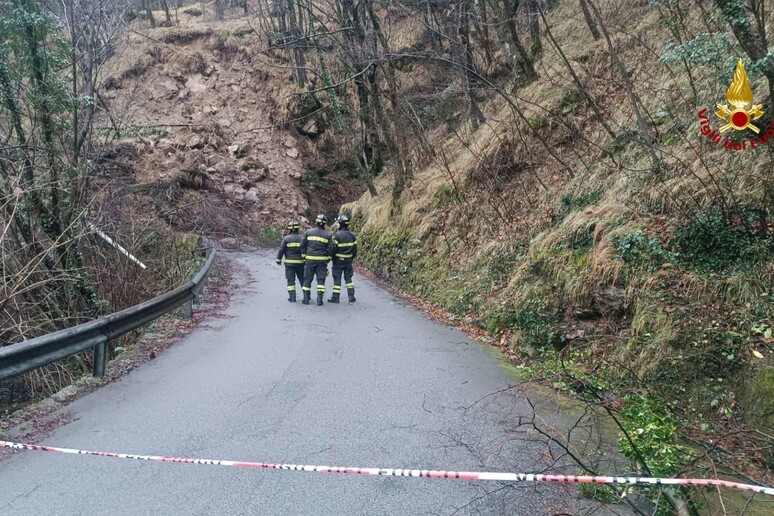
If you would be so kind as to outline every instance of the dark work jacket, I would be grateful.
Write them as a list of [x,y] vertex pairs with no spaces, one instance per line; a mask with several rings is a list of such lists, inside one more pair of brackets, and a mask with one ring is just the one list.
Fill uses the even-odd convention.
[[336,232],[333,238],[334,245],[333,264],[334,266],[351,265],[357,254],[357,244],[356,235],[344,227]]
[[276,260],[279,264],[284,256],[286,265],[304,265],[304,260],[302,256],[301,246],[302,236],[298,233],[290,233],[284,237],[278,251]]
[[333,254],[333,238],[330,232],[319,226],[316,226],[306,231],[301,241],[301,253],[308,262],[327,262]]

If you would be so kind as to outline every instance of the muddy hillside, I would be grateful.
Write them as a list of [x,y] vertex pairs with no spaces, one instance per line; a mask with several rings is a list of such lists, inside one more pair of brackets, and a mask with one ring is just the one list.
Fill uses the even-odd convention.
[[285,224],[289,218],[300,218],[304,223],[319,210],[335,213],[340,203],[362,193],[345,173],[327,168],[315,148],[325,144],[327,122],[313,98],[296,91],[286,66],[270,52],[261,52],[261,43],[249,23],[236,20],[202,23],[196,17],[180,12],[180,27],[151,29],[137,20],[138,30],[130,30],[117,54],[110,60],[100,99],[110,110],[98,121],[99,129],[113,144],[105,162],[120,161],[132,170],[127,182],[127,192],[151,195],[159,215],[180,231],[200,230],[222,237],[248,237]]

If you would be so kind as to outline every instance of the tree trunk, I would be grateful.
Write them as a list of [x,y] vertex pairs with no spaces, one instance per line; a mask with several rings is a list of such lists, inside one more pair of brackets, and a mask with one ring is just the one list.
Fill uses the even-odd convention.
[[156,22],[150,6],[149,0],[143,0],[142,3],[144,10],[145,8],[146,15],[149,21],[151,28],[155,28],[156,26]]
[[[398,87],[392,61],[383,66],[388,87],[389,98],[392,111],[390,127],[395,139],[397,156],[399,165],[395,175],[395,183],[392,195],[393,206],[395,206],[401,194],[413,176],[413,169],[409,154],[409,149],[405,133],[397,122],[401,112],[398,97]],[[372,2],[366,2],[366,6],[375,32],[384,52],[389,55],[391,50],[381,27],[381,23],[373,7]]]
[[362,178],[372,196],[377,195],[373,179],[381,170],[383,166],[383,161],[381,155],[379,138],[369,100],[369,93],[362,75],[354,79],[358,93],[359,105],[359,116],[361,124],[361,139],[360,146],[362,151],[363,163],[362,167],[363,171]]
[[[71,87],[73,99],[78,99],[78,94],[77,56],[76,47],[77,44],[75,34],[75,19],[74,0],[69,0],[67,6],[67,17],[69,20],[69,30],[71,49]],[[76,101],[73,106],[72,114],[73,118],[72,137],[72,162],[74,166],[77,166],[79,159],[78,137],[79,131],[78,106]]]
[[487,64],[490,67],[494,59],[493,55],[489,29],[489,20],[486,0],[475,0],[478,7],[478,12],[481,19],[482,35],[482,47],[483,45]]
[[292,5],[292,0],[273,0],[273,13],[278,18],[280,35],[284,38],[288,30],[288,24],[286,19],[287,15],[287,6]]
[[224,3],[223,5],[224,0],[214,0],[215,14],[215,19],[219,21],[222,21],[224,17]]
[[533,81],[537,79],[537,74],[534,68],[533,62],[522,43],[518,34],[515,17],[516,11],[519,5],[519,0],[503,0],[502,3],[505,16],[505,23],[510,36],[510,43],[516,48],[516,54],[511,53],[515,63],[524,75],[529,81]]
[[531,40],[531,44],[530,51],[533,58],[540,56],[542,53],[542,44],[540,34],[540,25],[541,9],[538,0],[527,0],[528,18],[528,22]]
[[485,119],[479,107],[475,98],[475,90],[478,84],[477,75],[473,58],[473,51],[470,43],[469,32],[469,0],[463,0],[460,4],[460,15],[458,32],[462,49],[465,68],[466,90],[469,103],[469,115],[473,129],[476,130]]
[[166,25],[170,27],[174,25],[171,15],[167,0],[160,0],[161,2],[162,9],[164,10],[165,16],[165,21]]
[[301,28],[301,6],[296,7],[294,0],[288,0],[288,17],[290,24],[293,41],[293,49],[295,64],[295,74],[297,82],[300,87],[304,87],[307,81],[306,65],[304,51],[302,47],[303,35]]
[[433,50],[438,53],[442,52],[443,45],[439,29],[439,24],[432,5],[432,0],[426,0],[425,21],[430,30],[430,40]]
[[656,153],[654,147],[654,142],[649,130],[648,124],[640,109],[640,104],[633,84],[626,69],[624,64],[614,46],[599,11],[592,1],[588,0],[588,4],[597,20],[603,36],[607,44],[611,59],[618,70],[620,78],[623,81],[625,90],[631,106],[635,114],[638,126],[640,140],[643,146],[650,157],[652,170],[657,173],[661,168],[661,162]]
[[588,27],[592,35],[595,40],[599,40],[601,37],[596,23],[589,10],[586,0],[579,0],[580,7],[582,11]]
[[[49,101],[49,92],[46,77],[49,72],[45,55],[41,53],[39,43],[32,17],[26,17],[24,25],[25,37],[30,56],[31,80],[35,94],[40,100],[40,104],[35,114],[35,118],[39,120],[43,135],[43,141],[49,168],[50,177],[49,182],[50,209],[47,214],[43,212],[42,226],[47,235],[55,241],[61,234],[61,216],[59,203],[60,195],[59,173],[61,168],[55,157],[56,153],[54,142],[54,136],[57,131],[52,115],[52,108]],[[17,6],[23,10],[24,6],[17,0]]]

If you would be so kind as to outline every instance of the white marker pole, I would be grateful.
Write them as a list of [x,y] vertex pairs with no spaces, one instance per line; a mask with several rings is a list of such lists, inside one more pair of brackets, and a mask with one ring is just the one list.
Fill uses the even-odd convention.
[[107,242],[143,269],[147,269],[147,266],[112,239],[103,232],[97,228],[91,223],[88,223],[88,227]]

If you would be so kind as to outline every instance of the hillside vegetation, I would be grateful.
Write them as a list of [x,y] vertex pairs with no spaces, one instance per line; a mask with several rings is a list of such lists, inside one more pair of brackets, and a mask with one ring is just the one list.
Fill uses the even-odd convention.
[[[769,89],[769,55],[753,60],[737,39],[739,23],[755,33],[772,18],[759,2],[589,2],[599,35],[596,40],[585,20],[581,2],[551,2],[540,20],[543,48],[534,58],[536,81],[521,74],[501,76],[480,49],[474,54],[481,121],[468,116],[464,82],[451,76],[445,92],[457,97],[443,124],[428,130],[429,148],[414,148],[417,171],[403,188],[389,173],[375,179],[377,195],[368,194],[344,208],[354,212],[363,249],[360,263],[405,291],[441,306],[462,323],[485,330],[485,340],[501,347],[526,375],[616,410],[651,453],[642,467],[673,474],[699,462],[694,452],[669,447],[704,442],[736,450],[740,470],[771,471],[774,445],[774,247],[772,151],[770,145],[732,152],[701,135],[699,112],[705,107],[716,130],[725,123],[713,114],[732,81],[737,60],[743,57],[757,102],[767,111],[756,123],[764,135],[774,115]],[[428,64],[424,55],[410,60],[416,68],[398,72],[407,83]],[[415,109],[428,112],[445,108],[442,94]],[[749,142],[755,133],[730,130],[722,138]],[[527,34],[526,19],[518,18],[518,29]],[[649,428],[664,430],[662,436],[649,435]],[[494,61],[504,58],[495,50]]]

